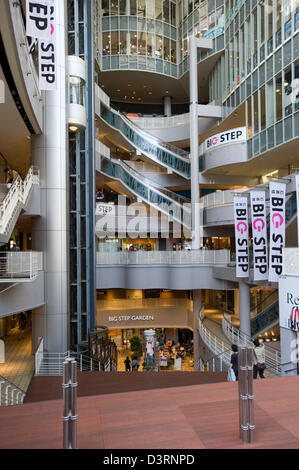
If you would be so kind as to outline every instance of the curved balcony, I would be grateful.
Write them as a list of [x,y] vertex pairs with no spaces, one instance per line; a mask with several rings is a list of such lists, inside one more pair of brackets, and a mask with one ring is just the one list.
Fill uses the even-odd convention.
[[[8,59],[10,71],[13,77],[21,105],[23,117],[32,133],[41,133],[43,126],[43,106],[41,94],[39,88],[38,73],[32,55],[29,51],[30,49],[26,35],[24,19],[21,2],[16,2],[10,1],[1,3],[1,19],[0,17],[2,38]],[[14,100],[18,99],[14,96]]]

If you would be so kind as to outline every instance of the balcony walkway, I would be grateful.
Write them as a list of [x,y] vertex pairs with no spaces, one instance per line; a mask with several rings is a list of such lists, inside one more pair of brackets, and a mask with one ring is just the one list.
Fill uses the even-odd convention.
[[[237,383],[224,382],[204,385],[194,385],[163,389],[138,391],[83,397],[78,399],[77,445],[79,449],[227,449],[244,448],[239,438],[238,395]],[[274,449],[299,449],[299,403],[298,398],[299,376],[274,379],[258,380],[254,382],[255,430],[255,444],[246,446],[246,448]],[[49,449],[62,448],[62,400],[53,400],[0,409],[0,448],[5,449],[29,449],[45,448]]]

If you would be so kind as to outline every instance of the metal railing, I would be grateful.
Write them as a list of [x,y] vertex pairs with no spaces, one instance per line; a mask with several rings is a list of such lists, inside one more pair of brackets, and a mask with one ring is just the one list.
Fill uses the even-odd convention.
[[30,251],[22,252],[17,251],[15,252],[0,252],[0,283],[5,282],[18,282],[31,281],[37,277],[39,271],[43,270],[43,253]]
[[107,358],[102,362],[90,357],[85,354],[68,351],[64,353],[52,353],[43,351],[42,348],[37,350],[35,354],[35,361],[36,367],[35,372],[35,376],[63,376],[63,364],[67,358],[71,358],[75,359],[77,363],[77,367],[79,371],[103,371],[108,372],[117,370],[117,362],[112,358]]
[[241,189],[231,190],[227,190],[215,192],[212,193],[204,196],[201,198],[201,202],[203,206],[204,209],[209,209],[217,207],[220,207],[224,205],[233,205],[234,201],[234,197],[235,193],[241,193],[247,190],[249,188],[243,188]]
[[39,185],[39,169],[36,167],[31,167],[27,174],[27,175],[23,182],[19,175],[15,180],[0,205],[0,236],[3,235],[9,236],[12,231],[22,208],[26,207],[33,187],[33,185]]
[[185,251],[157,251],[121,252],[97,252],[96,257],[96,264],[99,265],[198,265],[228,265],[230,261],[230,250],[187,250]]
[[[233,344],[235,344],[240,347],[245,347],[252,348],[253,344],[252,339],[246,335],[237,328],[232,325],[230,320],[230,316],[226,314],[223,314],[222,321],[222,330],[227,339]],[[273,350],[268,347],[265,347],[265,358],[267,368],[272,372],[277,375],[281,375],[281,356],[279,351]]]
[[26,395],[26,392],[18,387],[16,385],[9,381],[5,378],[1,376],[0,377],[0,406],[6,406],[22,404]]
[[144,116],[134,117],[128,116],[126,117],[135,124],[142,129],[159,129],[163,128],[164,129],[185,126],[190,124],[190,113],[184,113],[179,115],[167,116],[160,116],[152,117]]

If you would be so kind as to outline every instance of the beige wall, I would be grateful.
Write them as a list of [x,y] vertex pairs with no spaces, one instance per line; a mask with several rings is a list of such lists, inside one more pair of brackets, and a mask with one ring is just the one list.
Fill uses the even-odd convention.
[[[97,309],[97,324],[100,325],[106,326],[110,329],[129,328],[148,328],[152,327],[157,328],[188,328],[193,330],[193,312],[187,307],[181,307],[141,308],[133,309],[135,308],[116,310]],[[142,316],[154,317],[154,319],[137,320],[133,321],[132,316]],[[117,321],[109,321],[109,317],[114,317]],[[127,319],[118,318],[121,317],[131,317]]]

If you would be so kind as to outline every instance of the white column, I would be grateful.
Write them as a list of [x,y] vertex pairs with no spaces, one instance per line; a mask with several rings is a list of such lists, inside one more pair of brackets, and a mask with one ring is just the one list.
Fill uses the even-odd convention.
[[189,83],[190,105],[190,151],[191,173],[191,196],[192,218],[192,250],[200,250],[200,213],[199,204],[200,200],[199,195],[199,162],[198,139],[198,82],[197,59],[197,52],[196,37],[189,37],[189,59],[190,63],[189,70]]
[[65,16],[65,1],[60,1],[56,3],[58,8],[56,29],[57,39],[57,91],[43,92],[44,104],[44,118],[43,135],[32,138],[32,164],[40,167],[41,216],[36,222],[33,229],[33,249],[44,252],[45,287],[45,307],[35,310],[33,317],[34,342],[38,336],[43,336],[45,340],[45,347],[50,352],[63,352],[67,350],[68,342],[68,322],[67,313],[68,283],[68,255],[67,242],[68,238],[67,211],[67,157],[66,138],[67,134],[66,121],[66,75],[65,71],[66,55],[65,45],[66,37],[64,22]]
[[172,115],[171,106],[171,100],[172,102],[171,96],[165,96],[163,97],[164,111],[164,115],[168,117],[170,117]]
[[194,360],[194,370],[196,371],[200,370],[199,367],[199,344],[200,338],[198,328],[199,327],[198,323],[199,315],[201,308],[201,291],[199,290],[193,290],[193,338]]
[[240,331],[249,337],[251,337],[250,311],[250,288],[248,284],[247,284],[243,281],[239,281],[239,299],[240,321]]

